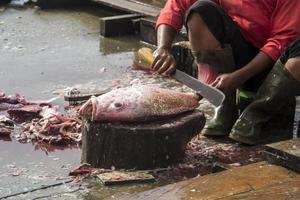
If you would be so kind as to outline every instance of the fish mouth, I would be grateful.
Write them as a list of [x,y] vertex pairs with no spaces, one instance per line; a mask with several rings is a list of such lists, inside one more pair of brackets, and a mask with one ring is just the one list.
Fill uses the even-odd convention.
[[91,102],[92,110],[91,121],[94,121],[96,119],[97,111],[97,98],[94,96],[92,96],[90,100]]
[[85,110],[85,106],[86,106],[88,102],[86,102],[86,103],[82,105],[78,111],[79,115],[84,116],[85,115],[84,110]]
[[92,104],[91,100],[89,100],[83,104],[80,108],[78,112],[79,114],[80,115],[84,117],[89,118],[91,116],[92,112]]
[[97,106],[98,102],[96,97],[94,96],[92,96],[86,103],[82,105],[78,112],[80,115],[91,120],[92,121],[94,121],[97,117]]

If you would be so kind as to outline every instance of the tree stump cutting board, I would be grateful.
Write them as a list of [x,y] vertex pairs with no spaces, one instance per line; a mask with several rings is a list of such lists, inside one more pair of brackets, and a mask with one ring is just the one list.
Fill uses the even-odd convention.
[[84,163],[89,163],[94,167],[103,168],[130,169],[149,169],[159,167],[166,167],[172,164],[177,163],[183,160],[185,153],[185,149],[188,142],[201,131],[205,123],[205,116],[201,111],[195,110],[195,111],[186,113],[167,119],[148,122],[120,123],[103,123],[87,121],[84,122],[82,145],[82,152],[81,161]]

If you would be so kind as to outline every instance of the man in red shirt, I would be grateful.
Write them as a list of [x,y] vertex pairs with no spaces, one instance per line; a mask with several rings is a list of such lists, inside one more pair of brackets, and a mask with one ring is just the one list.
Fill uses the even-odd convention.
[[[294,0],[187,0],[168,0],[157,21],[157,49],[154,53],[155,59],[152,65],[153,70],[166,75],[174,72],[176,68],[175,60],[171,53],[171,47],[177,33],[185,23],[188,34],[191,50],[197,65],[198,79],[210,84],[223,91],[226,96],[224,103],[216,110],[215,117],[203,128],[203,135],[224,135],[229,134],[230,138],[243,143],[255,144],[264,138],[261,129],[271,118],[278,111],[291,99],[300,94],[300,40],[295,41],[285,52],[286,47],[293,41],[300,37],[300,0]],[[236,102],[236,90],[241,87],[257,92],[255,99],[248,106],[239,117]]]

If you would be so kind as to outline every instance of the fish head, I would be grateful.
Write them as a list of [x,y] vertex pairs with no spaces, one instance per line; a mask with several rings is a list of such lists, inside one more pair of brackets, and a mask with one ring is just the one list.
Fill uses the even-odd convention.
[[137,110],[136,105],[134,101],[131,101],[127,98],[121,95],[121,97],[117,95],[104,95],[96,98],[92,96],[90,100],[89,100],[80,108],[79,113],[82,116],[93,121],[122,121],[122,119],[128,119]]

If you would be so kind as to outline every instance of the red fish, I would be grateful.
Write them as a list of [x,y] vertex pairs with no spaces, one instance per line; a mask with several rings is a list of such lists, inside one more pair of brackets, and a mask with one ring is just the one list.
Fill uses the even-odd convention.
[[92,97],[80,108],[79,113],[82,116],[92,121],[135,121],[139,120],[144,121],[152,119],[163,118],[196,109],[199,105],[199,96],[193,93],[184,93],[171,90],[146,86],[134,86],[132,87],[120,88],[109,92],[98,97]]

